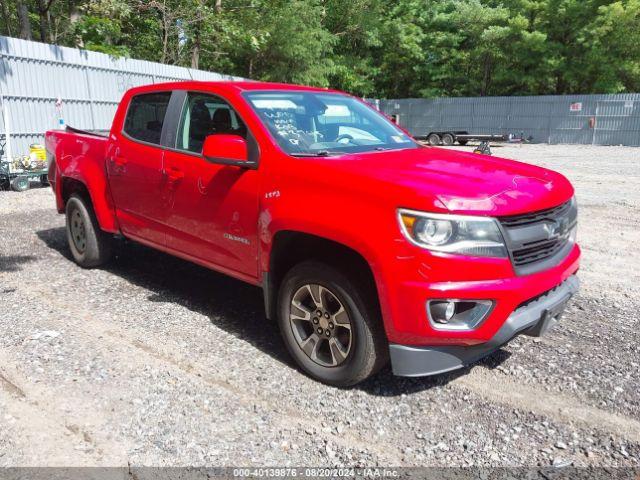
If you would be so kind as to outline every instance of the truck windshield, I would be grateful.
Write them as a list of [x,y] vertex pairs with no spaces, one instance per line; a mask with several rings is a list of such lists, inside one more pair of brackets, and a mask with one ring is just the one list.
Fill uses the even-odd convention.
[[374,109],[351,97],[335,93],[292,91],[269,91],[267,92],[248,92],[244,95],[284,151],[295,156],[327,156],[350,153],[411,148],[418,148],[416,142],[395,125]]

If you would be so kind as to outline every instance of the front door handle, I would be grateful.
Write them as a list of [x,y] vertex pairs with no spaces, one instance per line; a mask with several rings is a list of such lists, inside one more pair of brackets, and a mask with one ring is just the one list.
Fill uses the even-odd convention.
[[172,185],[178,182],[183,178],[184,178],[184,172],[174,167],[171,168],[163,170],[163,174]]

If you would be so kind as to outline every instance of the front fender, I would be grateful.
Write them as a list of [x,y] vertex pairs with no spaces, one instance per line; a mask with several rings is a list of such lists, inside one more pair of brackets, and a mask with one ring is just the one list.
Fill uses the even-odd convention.
[[276,212],[267,208],[262,211],[259,219],[260,257],[260,269],[262,273],[270,271],[270,261],[275,235],[281,231],[297,232],[311,235],[338,243],[358,253],[369,264],[374,278],[383,317],[386,321],[389,317],[389,306],[387,302],[386,285],[381,256],[389,249],[376,245],[375,239],[368,238],[371,242],[367,242],[367,236],[360,233],[362,226],[355,224],[350,228],[346,228],[348,223],[339,221],[331,222],[326,218],[298,216],[275,216]]

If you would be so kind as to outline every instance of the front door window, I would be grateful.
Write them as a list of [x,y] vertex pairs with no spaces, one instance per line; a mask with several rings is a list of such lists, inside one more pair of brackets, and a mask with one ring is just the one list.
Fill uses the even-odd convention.
[[245,125],[228,103],[216,96],[198,93],[188,93],[179,125],[176,143],[176,148],[195,153],[201,153],[205,137],[214,134],[235,134],[246,138],[247,130]]

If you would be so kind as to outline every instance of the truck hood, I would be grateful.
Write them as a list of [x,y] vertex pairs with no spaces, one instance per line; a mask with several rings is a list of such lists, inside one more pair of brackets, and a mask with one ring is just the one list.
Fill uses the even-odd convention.
[[384,183],[387,192],[394,192],[399,207],[430,210],[434,209],[459,213],[472,213],[484,215],[510,215],[551,208],[568,200],[573,194],[573,187],[563,175],[541,167],[496,157],[439,148],[428,147],[422,148],[348,155],[336,159],[342,174],[357,173]]

